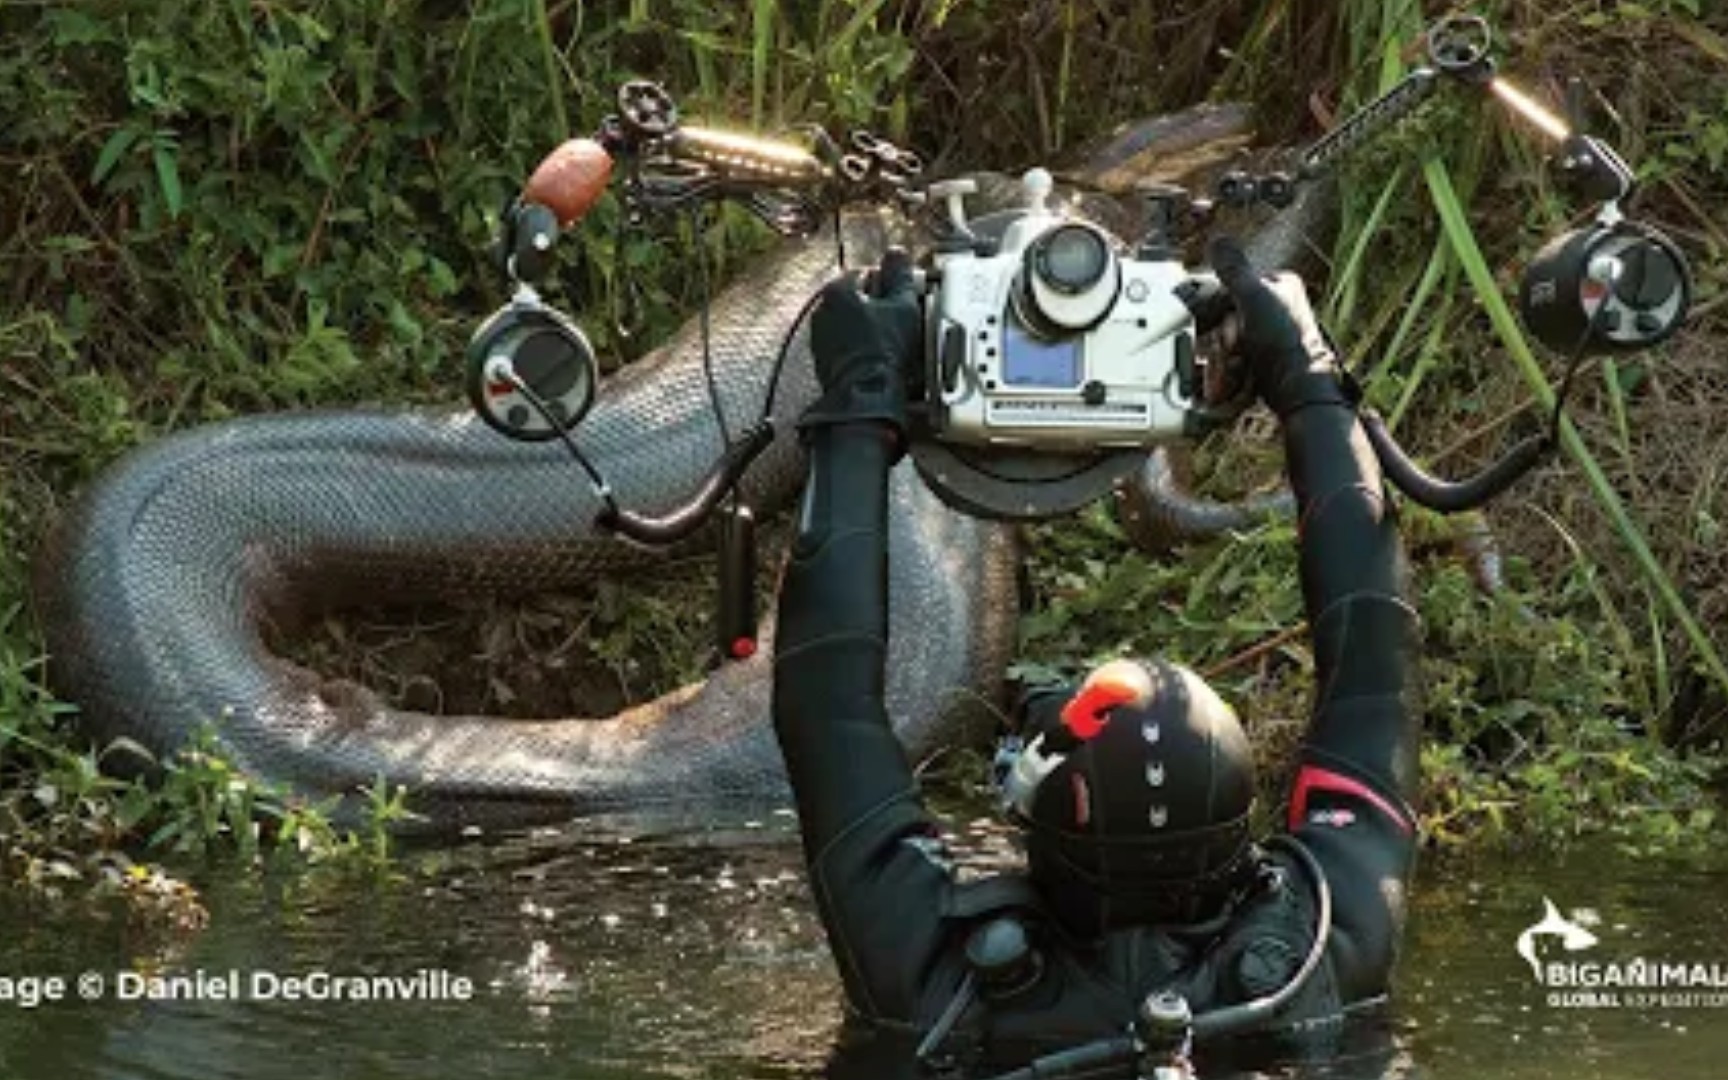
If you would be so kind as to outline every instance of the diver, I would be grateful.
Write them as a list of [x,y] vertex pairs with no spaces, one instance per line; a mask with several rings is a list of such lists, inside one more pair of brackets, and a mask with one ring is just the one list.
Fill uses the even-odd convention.
[[811,346],[822,392],[800,421],[809,472],[779,606],[772,717],[794,790],[811,888],[844,984],[852,1039],[891,1036],[912,1045],[922,1072],[1045,1077],[1121,1062],[1114,1075],[1134,1075],[1130,1051],[1148,1053],[1148,1023],[1162,1021],[1176,1059],[1223,1036],[1257,1032],[1275,1039],[1331,1030],[1385,999],[1400,939],[1416,844],[1419,628],[1392,505],[1356,414],[1355,397],[1296,275],[1259,275],[1233,240],[1215,241],[1210,260],[1238,310],[1238,344],[1258,394],[1280,419],[1289,478],[1299,503],[1300,573],[1316,673],[1312,711],[1289,790],[1285,832],[1256,843],[1249,820],[1256,787],[1250,744],[1235,713],[1196,672],[1168,660],[1115,660],[1074,686],[1030,688],[1017,708],[1024,744],[1005,768],[1004,801],[1024,833],[1028,873],[959,883],[884,711],[887,474],[906,448],[905,369],[922,359],[922,322],[905,253],[892,251],[865,284],[847,277],[828,285],[811,319]]

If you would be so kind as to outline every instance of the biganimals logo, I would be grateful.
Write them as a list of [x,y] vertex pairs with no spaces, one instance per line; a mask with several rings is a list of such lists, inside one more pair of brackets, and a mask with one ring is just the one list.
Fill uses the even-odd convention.
[[1556,937],[1565,950],[1573,952],[1599,945],[1599,938],[1580,921],[1569,919],[1561,915],[1550,899],[1543,897],[1544,916],[1520,934],[1516,943],[1516,950],[1531,968],[1533,976],[1540,982],[1544,979],[1537,947],[1538,939],[1545,937]]
[[1518,935],[1514,950],[1529,967],[1536,982],[1546,989],[1547,1005],[1558,1008],[1636,1008],[1640,1009],[1715,1008],[1728,1006],[1728,965],[1641,956],[1603,959],[1596,953],[1577,959],[1571,955],[1600,948],[1613,953],[1596,931],[1602,920],[1593,909],[1578,909],[1564,915],[1549,898],[1544,897],[1541,917]]

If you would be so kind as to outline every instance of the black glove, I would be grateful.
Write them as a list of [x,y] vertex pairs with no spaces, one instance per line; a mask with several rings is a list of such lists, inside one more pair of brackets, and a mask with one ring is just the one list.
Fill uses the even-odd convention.
[[1212,242],[1208,255],[1211,265],[1234,302],[1241,329],[1237,349],[1248,362],[1256,392],[1279,417],[1285,417],[1306,406],[1316,404],[1354,405],[1340,377],[1333,349],[1318,322],[1299,276],[1286,272],[1267,277],[1256,272],[1240,245],[1233,238],[1221,237]]
[[857,278],[850,274],[827,284],[810,321],[810,343],[821,394],[800,419],[800,432],[827,425],[875,421],[888,425],[904,447],[906,423],[905,383],[907,370],[921,358],[923,339],[922,318],[908,254],[898,248],[890,250],[866,283],[868,294],[860,290]]

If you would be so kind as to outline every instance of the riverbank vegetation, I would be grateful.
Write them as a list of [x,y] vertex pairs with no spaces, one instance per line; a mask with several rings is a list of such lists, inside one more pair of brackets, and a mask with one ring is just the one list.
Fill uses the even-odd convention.
[[[46,885],[150,880],[130,861],[225,851],[378,852],[401,793],[376,792],[376,829],[344,837],[321,812],[234,774],[207,745],[190,748],[145,784],[103,768],[135,747],[88,747],[42,681],[48,664],[30,612],[28,572],[58,511],[116,456],[167,431],[234,415],[321,404],[452,400],[465,336],[498,298],[485,254],[495,213],[547,148],[596,124],[621,79],[648,75],[676,88],[691,114],[776,125],[868,126],[919,148],[944,172],[1064,160],[1120,123],[1213,97],[1253,101],[1263,143],[1301,142],[1397,77],[1437,5],[1395,0],[1176,3],[1091,0],[831,0],[805,5],[664,0],[512,0],[457,6],[378,0],[266,3],[85,2],[0,8],[0,468],[0,825],[9,871]],[[1437,844],[1539,844],[1605,831],[1638,848],[1677,848],[1711,834],[1728,702],[1728,555],[1728,418],[1721,300],[1728,221],[1728,17],[1693,0],[1542,5],[1503,0],[1474,5],[1501,27],[1505,68],[1554,101],[1568,74],[1588,79],[1591,122],[1640,167],[1644,213],[1677,235],[1699,271],[1698,313],[1685,336],[1659,351],[1584,369],[1566,453],[1466,527],[1407,512],[1429,642],[1425,822]],[[1374,361],[1368,392],[1427,463],[1458,473],[1482,463],[1535,422],[1558,362],[1533,354],[1502,306],[1524,257],[1587,209],[1555,188],[1536,143],[1486,104],[1454,100],[1345,172],[1341,228],[1316,283],[1345,354]],[[1274,524],[1160,560],[1129,553],[1112,521],[1096,513],[1036,531],[1022,667],[1071,668],[1126,648],[1163,652],[1214,674],[1276,757],[1301,725],[1307,675],[1291,526]],[[706,642],[704,566],[652,590],[604,586],[580,596],[335,617],[298,652],[404,700],[529,713],[550,707],[544,661],[557,652],[573,685],[609,704],[644,698],[697,674]],[[605,203],[583,232],[552,299],[581,313],[611,364],[621,363],[694,310],[694,284],[663,247],[617,236]],[[1202,492],[1239,493],[1277,476],[1276,448],[1262,419],[1200,448],[1193,466]],[[1503,585],[1485,594],[1456,555],[1486,525],[1503,555]],[[728,220],[711,254],[734,267],[765,245],[747,222]]]

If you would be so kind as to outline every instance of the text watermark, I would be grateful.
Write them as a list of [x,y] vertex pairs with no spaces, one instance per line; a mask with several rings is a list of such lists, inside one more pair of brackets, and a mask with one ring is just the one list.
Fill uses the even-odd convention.
[[88,970],[68,975],[0,974],[0,1008],[32,1009],[70,1001],[173,1002],[468,1002],[476,995],[473,979],[439,968],[421,968],[398,974],[348,973],[315,969],[296,973],[283,973],[261,969],[197,969],[168,973]]

